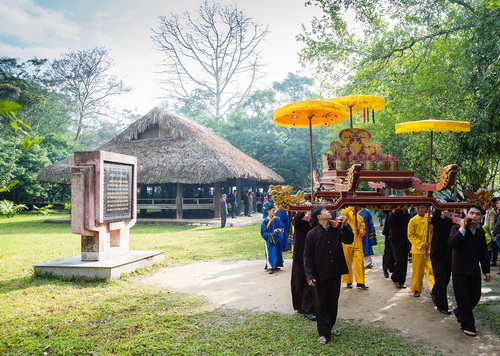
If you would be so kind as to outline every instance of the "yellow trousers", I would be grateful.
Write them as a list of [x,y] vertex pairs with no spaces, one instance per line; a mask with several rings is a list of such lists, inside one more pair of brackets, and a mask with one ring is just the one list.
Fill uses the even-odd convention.
[[412,293],[417,291],[421,293],[423,288],[423,282],[424,270],[427,277],[428,286],[431,292],[434,285],[434,278],[430,256],[430,254],[425,255],[423,254],[412,254],[412,270],[411,289]]
[[357,283],[361,284],[365,284],[364,256],[363,248],[354,248],[353,245],[354,244],[348,245],[343,244],[343,249],[345,257],[346,262],[348,267],[348,274],[342,275],[342,283],[353,283],[353,269],[354,271],[354,276]]

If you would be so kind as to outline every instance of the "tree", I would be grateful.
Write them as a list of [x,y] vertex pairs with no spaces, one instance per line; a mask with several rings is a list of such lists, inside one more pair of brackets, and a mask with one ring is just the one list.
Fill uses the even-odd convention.
[[162,82],[168,95],[180,102],[195,108],[200,113],[219,120],[244,100],[251,91],[253,84],[260,76],[260,68],[258,47],[268,32],[267,27],[263,28],[246,15],[237,5],[223,6],[217,3],[211,5],[205,0],[196,12],[196,17],[187,11],[182,15],[160,16],[158,29],[153,31],[152,40],[156,47],[165,54],[164,66]]
[[55,60],[52,64],[53,76],[56,81],[62,88],[63,92],[67,93],[76,104],[76,110],[77,120],[75,142],[79,139],[87,119],[93,118],[99,115],[105,115],[108,108],[108,104],[107,99],[113,96],[119,95],[129,91],[131,89],[125,87],[122,81],[109,74],[110,71],[113,66],[113,62],[109,56],[109,52],[103,48],[95,48],[88,50],[80,51],[63,54],[59,60]]
[[310,88],[313,84],[313,80],[310,78],[298,75],[294,73],[288,73],[287,77],[281,82],[273,82],[273,89],[276,90],[281,98],[280,103],[284,104],[288,104],[304,100],[309,100],[314,98],[314,94]]
[[[303,62],[314,66],[323,91],[343,95],[354,93],[380,95],[386,97],[387,107],[379,115],[379,121],[373,132],[376,139],[409,162],[408,168],[414,169],[421,175],[427,163],[420,158],[428,153],[428,135],[423,134],[407,135],[402,139],[394,136],[394,123],[431,118],[471,121],[472,132],[468,134],[444,134],[435,136],[436,162],[460,164],[459,182],[462,186],[477,188],[493,181],[493,174],[498,168],[498,153],[488,148],[500,141],[498,114],[500,108],[499,87],[500,48],[498,44],[498,31],[500,20],[497,9],[488,10],[483,0],[459,1],[410,0],[370,1],[313,0],[308,2],[322,8],[326,14],[320,19],[315,19],[310,28],[298,37],[307,45],[300,57]],[[354,22],[347,21],[346,12],[354,16]]]

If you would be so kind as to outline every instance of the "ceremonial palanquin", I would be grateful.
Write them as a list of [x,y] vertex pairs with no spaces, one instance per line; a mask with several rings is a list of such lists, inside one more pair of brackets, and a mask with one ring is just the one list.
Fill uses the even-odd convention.
[[[444,203],[434,197],[432,193],[452,188],[458,168],[456,164],[451,164],[441,168],[437,183],[423,184],[420,179],[416,178],[413,171],[398,169],[398,158],[387,154],[383,154],[381,144],[374,142],[370,142],[372,135],[368,130],[353,128],[341,130],[339,134],[340,141],[333,141],[330,145],[330,153],[323,153],[323,175],[315,187],[314,198],[326,198],[334,203],[326,205],[329,210],[336,210],[348,206],[355,206],[381,210],[404,209],[419,205],[433,205],[436,209],[447,210],[464,209],[469,203],[477,203],[483,206],[492,199],[494,190],[487,190],[481,189],[476,192],[469,190],[463,192],[468,202],[458,202]],[[312,207],[300,204],[304,193],[300,191],[291,195],[292,187],[270,186],[273,199],[280,209],[292,211],[308,211]],[[384,196],[380,190],[385,187],[402,190],[405,195],[397,196]],[[361,181],[367,182],[372,190],[368,191],[359,191],[358,186]]]

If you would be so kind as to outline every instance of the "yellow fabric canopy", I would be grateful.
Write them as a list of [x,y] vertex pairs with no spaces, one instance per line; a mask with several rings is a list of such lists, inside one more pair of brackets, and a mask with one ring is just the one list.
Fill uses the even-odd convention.
[[376,96],[366,95],[353,95],[351,96],[346,96],[333,98],[328,100],[330,101],[342,104],[348,107],[352,108],[353,111],[362,111],[365,109],[369,109],[374,111],[378,111],[384,108],[385,104],[384,98]]
[[395,133],[407,133],[427,131],[438,132],[470,132],[470,122],[459,121],[430,119],[428,120],[415,121],[409,122],[399,123],[395,125]]
[[275,124],[285,127],[299,127],[306,128],[320,126],[335,125],[346,120],[349,113],[348,108],[344,105],[329,101],[321,100],[309,100],[307,101],[301,101],[286,105],[275,110],[273,114]]

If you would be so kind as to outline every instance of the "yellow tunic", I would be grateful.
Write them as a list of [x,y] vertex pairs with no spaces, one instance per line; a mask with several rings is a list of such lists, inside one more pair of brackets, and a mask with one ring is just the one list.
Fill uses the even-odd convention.
[[[417,215],[410,219],[408,226],[408,238],[412,246],[411,250],[412,254],[412,269],[411,292],[422,292],[424,271],[427,277],[428,286],[431,292],[434,285],[434,278],[430,256],[430,245],[432,238],[433,228],[428,221],[428,215],[426,214],[422,217]],[[422,246],[425,242],[429,242],[427,249]]]
[[[346,283],[351,284],[355,278],[357,284],[365,284],[364,260],[363,241],[363,237],[366,233],[366,226],[363,217],[358,214],[355,214],[352,207],[347,208],[342,210],[341,214],[347,217],[347,221],[354,233],[354,240],[352,244],[342,244],[346,261],[348,268],[348,274],[342,276],[342,283]],[[354,279],[353,276],[353,271],[354,273]]]

